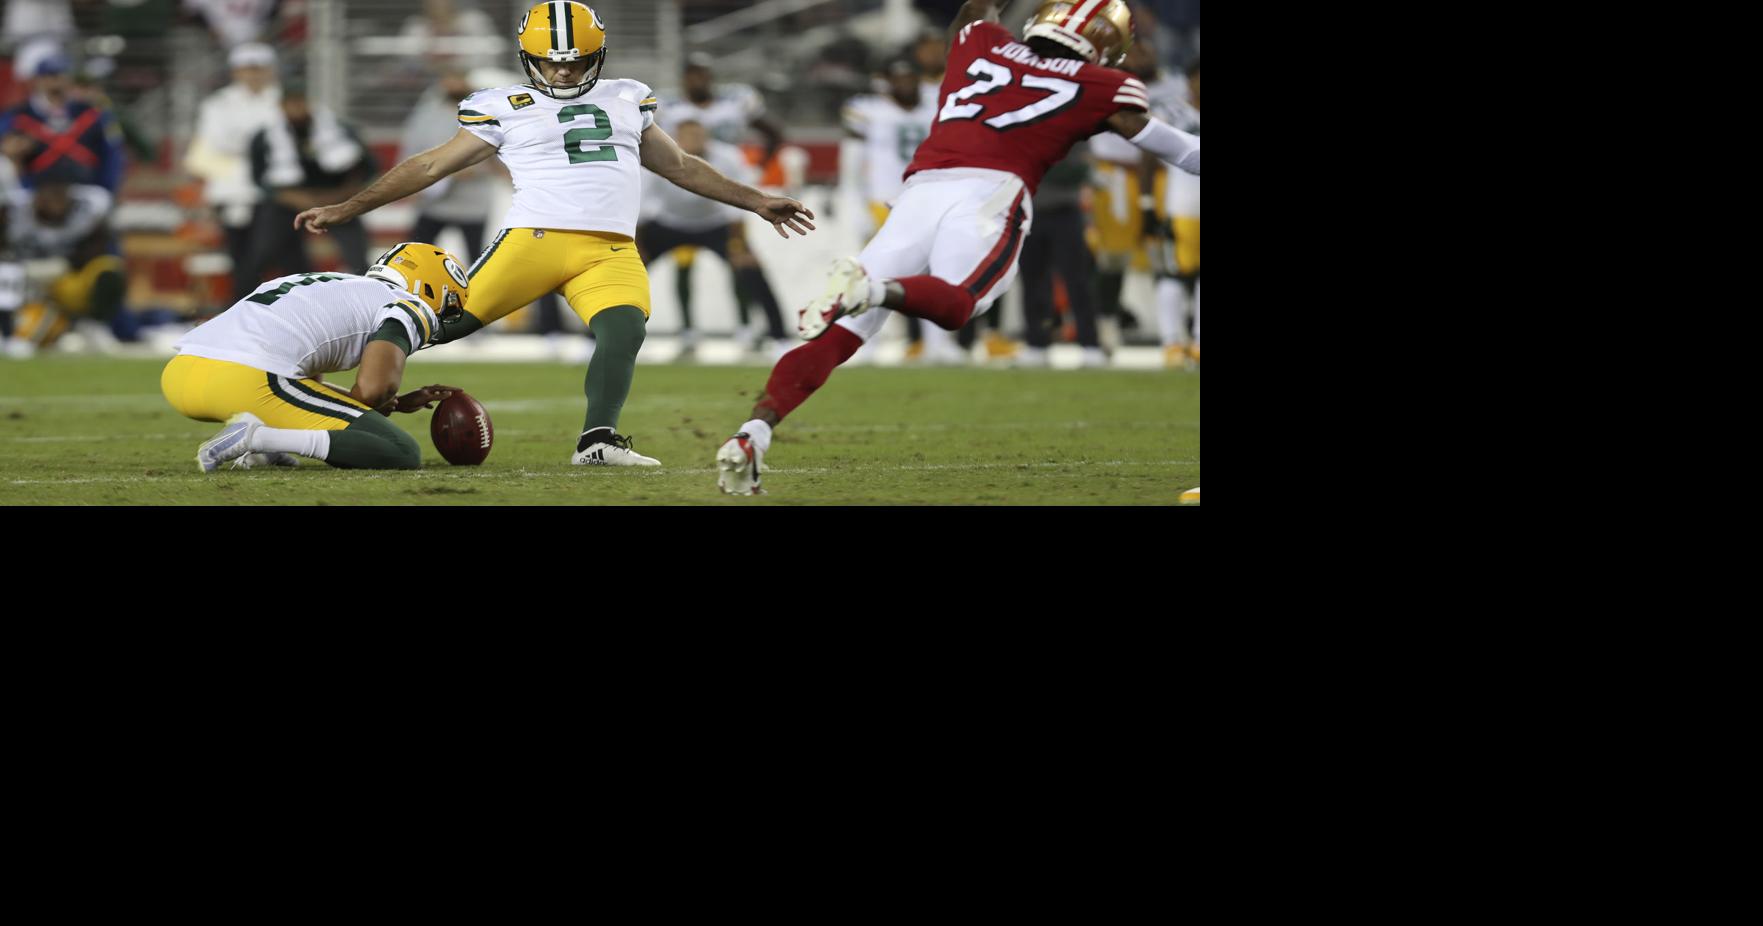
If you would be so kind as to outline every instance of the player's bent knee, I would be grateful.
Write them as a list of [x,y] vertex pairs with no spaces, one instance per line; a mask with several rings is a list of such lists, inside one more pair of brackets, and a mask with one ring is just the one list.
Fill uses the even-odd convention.
[[632,305],[620,305],[605,309],[595,314],[589,322],[589,329],[600,339],[614,338],[620,342],[640,346],[645,339],[647,316],[640,307]]

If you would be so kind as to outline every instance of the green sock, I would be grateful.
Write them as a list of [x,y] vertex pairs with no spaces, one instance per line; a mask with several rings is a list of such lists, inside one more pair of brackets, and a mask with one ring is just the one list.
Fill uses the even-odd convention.
[[418,469],[421,464],[421,452],[416,440],[378,412],[369,412],[360,416],[346,429],[330,432],[330,448],[326,461],[330,465],[340,468],[365,469]]
[[636,306],[624,305],[607,309],[593,316],[588,326],[597,338],[597,346],[586,375],[584,389],[588,404],[583,431],[604,427],[616,428],[624,404],[628,396],[634,375],[635,361],[645,336],[647,317]]

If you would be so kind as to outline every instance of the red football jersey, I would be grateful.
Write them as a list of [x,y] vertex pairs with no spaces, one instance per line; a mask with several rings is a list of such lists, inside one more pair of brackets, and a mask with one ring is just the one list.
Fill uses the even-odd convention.
[[1125,72],[1073,59],[1039,57],[998,23],[978,21],[964,27],[951,47],[945,77],[939,91],[942,105],[929,137],[919,146],[905,176],[924,170],[961,167],[997,169],[1018,175],[1032,194],[1046,170],[1063,158],[1075,143],[1107,129],[1103,121],[1122,109],[1149,111],[1145,84]]

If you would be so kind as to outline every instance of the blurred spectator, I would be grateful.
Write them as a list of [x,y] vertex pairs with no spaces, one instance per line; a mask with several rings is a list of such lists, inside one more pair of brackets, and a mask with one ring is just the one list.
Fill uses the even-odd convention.
[[263,39],[268,25],[276,13],[281,0],[184,0],[185,8],[202,16],[217,40],[224,47],[229,48]]
[[[419,213],[417,222],[407,239],[412,241],[435,242],[442,229],[456,227],[465,238],[468,264],[481,251],[485,226],[496,190],[495,172],[500,161],[491,160],[451,175],[418,194]],[[444,143],[456,133],[458,105],[474,89],[463,70],[455,66],[443,70],[440,80],[420,97],[404,127],[401,148],[405,158]]]
[[201,106],[194,138],[185,160],[185,170],[204,181],[203,195],[224,232],[233,267],[235,300],[249,294],[259,280],[253,275],[251,245],[255,206],[261,197],[248,160],[250,140],[280,118],[281,91],[275,76],[276,55],[268,45],[252,43],[234,47],[228,56],[234,82],[212,94]]
[[157,154],[156,147],[139,128],[137,121],[125,111],[117,108],[103,88],[97,75],[82,71],[74,76],[71,91],[72,98],[99,110],[116,125],[119,136],[127,152],[140,162],[155,161]]
[[[748,248],[742,231],[743,211],[687,191],[654,175],[646,176],[644,194],[656,202],[655,218],[639,227],[636,241],[646,263],[684,247],[709,249],[729,264],[743,320],[748,315],[747,302],[758,300],[766,316],[767,335],[784,350],[794,345],[786,339],[780,306],[756,259]],[[710,139],[707,128],[695,121],[677,122],[673,133],[682,151],[704,159],[728,177],[751,180],[752,169],[736,146]],[[691,353],[698,337],[691,321],[691,289],[682,284],[680,290],[682,356]],[[683,280],[689,271],[682,266],[677,277]]]
[[[761,186],[782,186],[783,168],[776,155],[783,142],[782,127],[766,115],[764,100],[755,88],[742,84],[716,84],[709,56],[699,53],[691,56],[682,74],[682,99],[664,99],[657,113],[658,124],[671,135],[684,122],[698,123],[714,139],[726,144],[741,145],[752,131],[762,139],[762,150],[754,153],[759,161],[760,175],[756,183]],[[675,259],[681,278],[679,294],[683,305],[691,300],[691,276],[689,271],[697,249],[687,243],[675,249]],[[751,321],[748,298],[738,301],[742,337],[752,344],[757,344],[761,335]],[[767,283],[763,293],[748,294],[762,302],[775,300]],[[749,256],[752,251],[743,239],[732,247]],[[742,225],[736,224],[731,234],[740,238]]]
[[[422,14],[406,19],[401,32],[402,36],[422,39],[434,45],[432,40],[446,38],[473,38],[500,37],[511,31],[512,25],[500,28],[489,15],[479,10],[452,0],[424,0]],[[465,68],[498,66],[506,63],[502,54],[490,49],[467,54],[436,47],[424,57],[440,59],[450,66]]]
[[924,81],[932,95],[938,94],[940,86],[944,78],[948,53],[946,38],[941,32],[925,32],[914,45],[912,53]]
[[82,175],[75,166],[63,161],[37,174],[35,189],[14,191],[7,204],[6,232],[10,248],[18,257],[34,261],[36,267],[53,267],[41,278],[46,300],[22,307],[17,320],[18,335],[37,346],[49,346],[76,321],[87,335],[103,343],[111,341],[110,328],[122,309],[126,286],[122,260],[114,252],[106,222],[114,200],[105,188],[77,182]]
[[69,0],[9,0],[5,5],[4,25],[0,29],[0,37],[7,46],[19,47],[44,38],[59,40],[71,38],[77,33]]
[[105,112],[73,97],[67,57],[55,55],[37,61],[31,80],[31,96],[23,103],[0,115],[0,153],[13,161],[24,186],[34,186],[34,177],[51,168],[64,164],[73,169],[75,182],[101,186],[114,195],[120,184],[124,163],[119,131]]
[[[304,86],[291,84],[284,86],[279,116],[253,139],[250,146],[251,173],[265,197],[255,208],[251,270],[253,285],[245,289],[240,299],[266,277],[265,271],[279,264],[282,275],[313,270],[305,245],[311,240],[293,228],[293,218],[303,210],[348,199],[366,186],[376,171],[373,157],[354,128],[343,122],[327,108],[310,104]],[[362,274],[368,268],[366,231],[359,218],[329,229],[346,271]]]
[[672,127],[686,121],[699,122],[717,141],[738,145],[744,143],[750,131],[758,133],[762,140],[764,160],[769,161],[783,142],[783,132],[776,122],[766,116],[763,97],[752,86],[730,83],[717,85],[711,67],[711,60],[707,55],[693,54],[682,73],[683,99],[665,101],[659,110],[664,129],[672,135]]

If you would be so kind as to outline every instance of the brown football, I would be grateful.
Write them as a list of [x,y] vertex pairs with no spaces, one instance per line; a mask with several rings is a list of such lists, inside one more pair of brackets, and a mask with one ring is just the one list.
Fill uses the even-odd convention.
[[458,391],[435,407],[431,421],[431,439],[440,455],[453,465],[479,465],[487,458],[493,444],[493,429],[490,418],[483,405],[467,393]]

